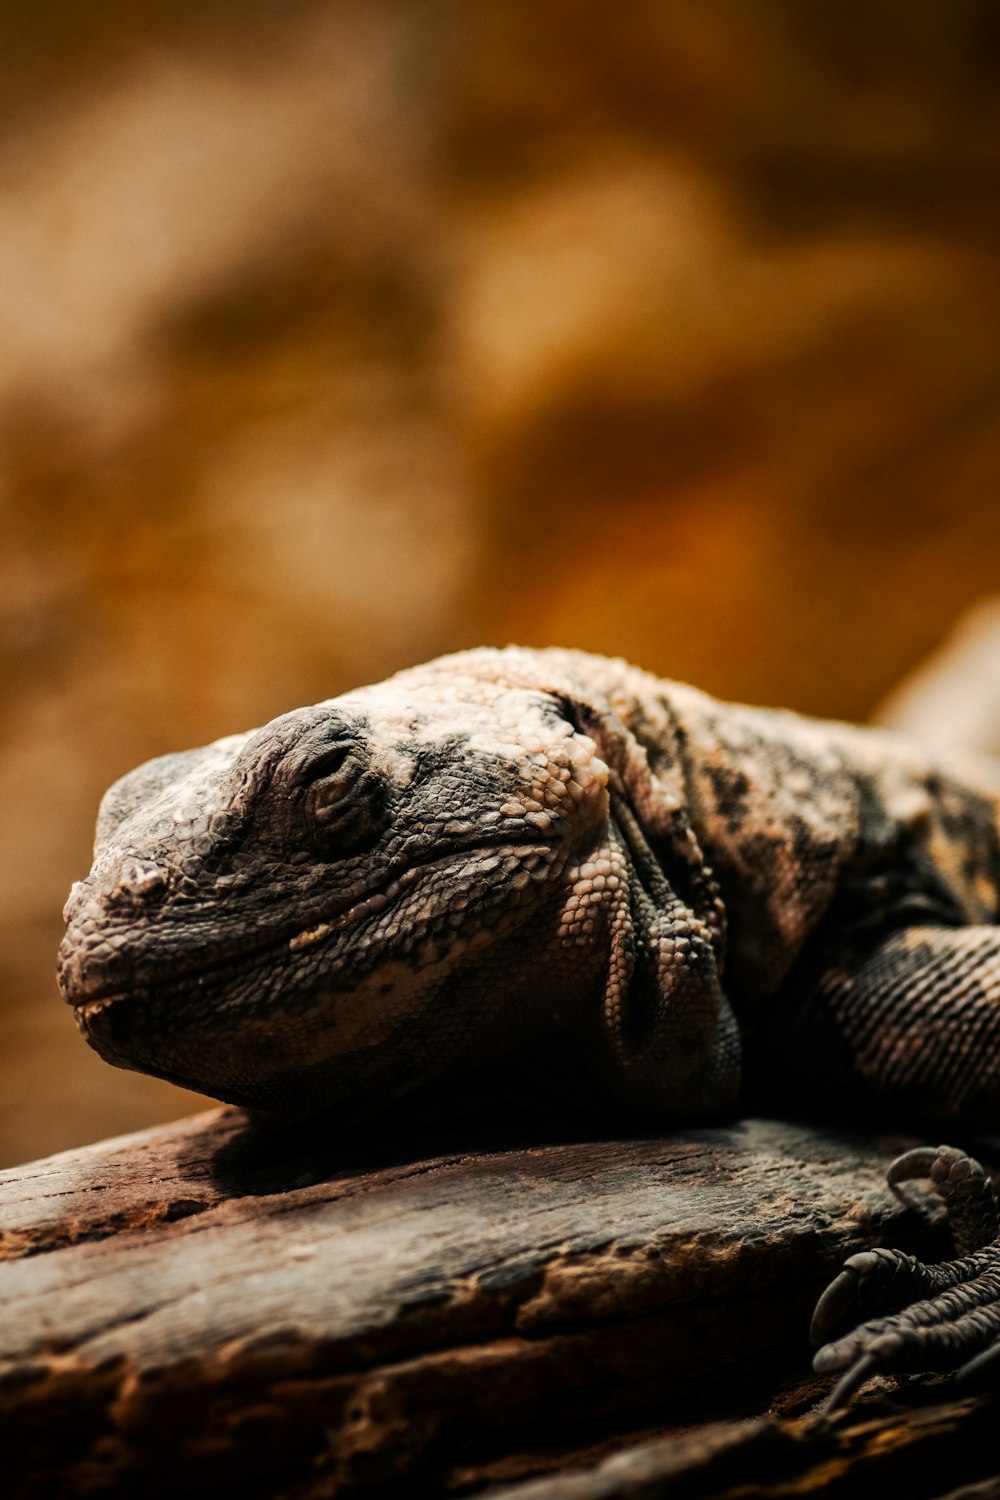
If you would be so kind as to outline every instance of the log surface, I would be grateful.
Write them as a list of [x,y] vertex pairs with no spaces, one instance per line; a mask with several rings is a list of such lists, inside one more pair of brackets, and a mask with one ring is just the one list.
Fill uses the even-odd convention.
[[0,1174],[0,1410],[5,1495],[192,1493],[319,1496],[423,1484],[467,1492],[519,1472],[509,1456],[570,1454],[624,1433],[767,1409],[768,1393],[808,1371],[807,1319],[816,1295],[847,1254],[881,1239],[914,1245],[919,1219],[884,1187],[884,1166],[910,1139],[859,1140],[801,1126],[759,1120],[661,1137],[496,1145],[425,1155],[414,1141],[406,1158],[352,1161],[254,1131],[238,1111],[221,1110]]

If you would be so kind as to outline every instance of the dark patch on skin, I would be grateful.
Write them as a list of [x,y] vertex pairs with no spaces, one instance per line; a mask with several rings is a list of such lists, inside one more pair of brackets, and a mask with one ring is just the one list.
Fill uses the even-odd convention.
[[716,799],[716,811],[724,820],[729,832],[735,835],[748,820],[751,809],[751,787],[746,771],[739,767],[733,768],[711,763],[706,769]]
[[[646,752],[651,767],[655,773],[670,772],[677,763],[677,756],[669,736],[664,738],[661,729],[640,700],[629,705],[625,719],[628,728]],[[676,734],[677,726],[667,704],[661,699],[657,703],[668,725]]]
[[856,843],[856,860],[860,867],[889,858],[905,836],[905,830],[888,817],[885,803],[868,777],[857,777],[856,782],[857,834]]

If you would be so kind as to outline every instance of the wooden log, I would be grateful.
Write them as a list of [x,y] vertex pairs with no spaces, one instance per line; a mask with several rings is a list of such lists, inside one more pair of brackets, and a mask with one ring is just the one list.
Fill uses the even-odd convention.
[[822,1493],[824,1500],[885,1500],[904,1495],[909,1500],[995,1500],[1000,1491],[995,1439],[1000,1397],[991,1395],[940,1402],[913,1410],[875,1411],[864,1405],[840,1414],[835,1421],[784,1422],[766,1417],[751,1422],[709,1424],[685,1435],[637,1444],[591,1467],[491,1490],[491,1500],[674,1500],[774,1500]]
[[659,1137],[510,1144],[494,1140],[452,1150],[374,1148],[367,1159],[254,1130],[237,1110],[222,1110],[0,1174],[0,1463],[5,1495],[212,1493],[322,1495],[451,1483],[465,1490],[519,1471],[509,1455],[526,1454],[520,1473],[632,1431],[763,1411],[776,1387],[808,1372],[807,1325],[814,1298],[847,1253],[880,1240],[914,1244],[919,1219],[884,1187],[884,1165],[910,1139],[864,1139],[762,1120]]

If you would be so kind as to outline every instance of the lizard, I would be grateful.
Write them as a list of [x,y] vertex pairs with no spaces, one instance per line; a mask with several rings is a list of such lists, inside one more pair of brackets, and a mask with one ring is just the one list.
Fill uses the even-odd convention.
[[[342,1125],[490,1067],[506,1076],[557,1075],[571,1097],[596,1098],[645,1122],[687,1122],[734,1114],[743,1102],[810,1099],[850,1113],[881,1108],[929,1123],[988,1129],[1000,1120],[1000,765],[937,755],[892,733],[726,703],[619,661],[567,649],[479,648],[447,656],[198,749],[159,756],[114,782],[100,804],[92,872],[69,893],[58,981],[85,1038],[104,1058],[268,1115],[322,1115]],[[950,1211],[959,1258],[934,1267],[886,1248],[855,1255],[821,1300],[814,1323],[819,1371],[842,1371],[834,1406],[874,1372],[982,1366],[1000,1351],[1000,1223],[987,1175],[963,1151],[922,1147],[890,1168],[890,1182],[930,1175]]]

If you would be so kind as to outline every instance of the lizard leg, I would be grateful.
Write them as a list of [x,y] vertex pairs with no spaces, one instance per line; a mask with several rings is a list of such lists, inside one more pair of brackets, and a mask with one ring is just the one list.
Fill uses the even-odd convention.
[[779,993],[762,1010],[752,1041],[756,1074],[775,1091],[807,1090],[812,1101],[825,1097],[842,1110],[848,1102],[939,1122],[952,1121],[988,1131],[1000,1130],[1000,926],[953,927],[922,925],[896,930],[877,944],[864,946],[848,932],[835,948],[807,954]]
[[[804,967],[770,1019],[765,1049],[782,1078],[806,1077],[818,1096],[893,1109],[893,1113],[995,1130],[1000,1122],[1000,928],[992,926],[945,927],[928,924],[897,930],[873,947],[849,943]],[[900,1252],[880,1249],[851,1259],[820,1301],[814,1323],[817,1370],[845,1372],[830,1401],[840,1405],[867,1377],[880,1372],[958,1369],[986,1357],[1000,1339],[1000,1244],[993,1191],[982,1169],[962,1153],[944,1148],[908,1154],[889,1169],[893,1187],[915,1176],[928,1175],[948,1208],[958,1259],[929,1267]]]
[[[928,1176],[944,1201],[959,1258],[930,1267],[899,1251],[876,1250],[851,1257],[817,1304],[812,1329],[814,1342],[821,1344],[813,1363],[819,1373],[844,1371],[828,1402],[828,1411],[842,1405],[865,1380],[876,1374],[938,1369],[981,1374],[1000,1354],[1000,1216],[990,1180],[980,1165],[955,1147],[920,1148],[897,1159],[888,1170],[888,1181],[894,1187],[917,1176]],[[842,1336],[830,1338],[859,1316],[866,1320]]]

